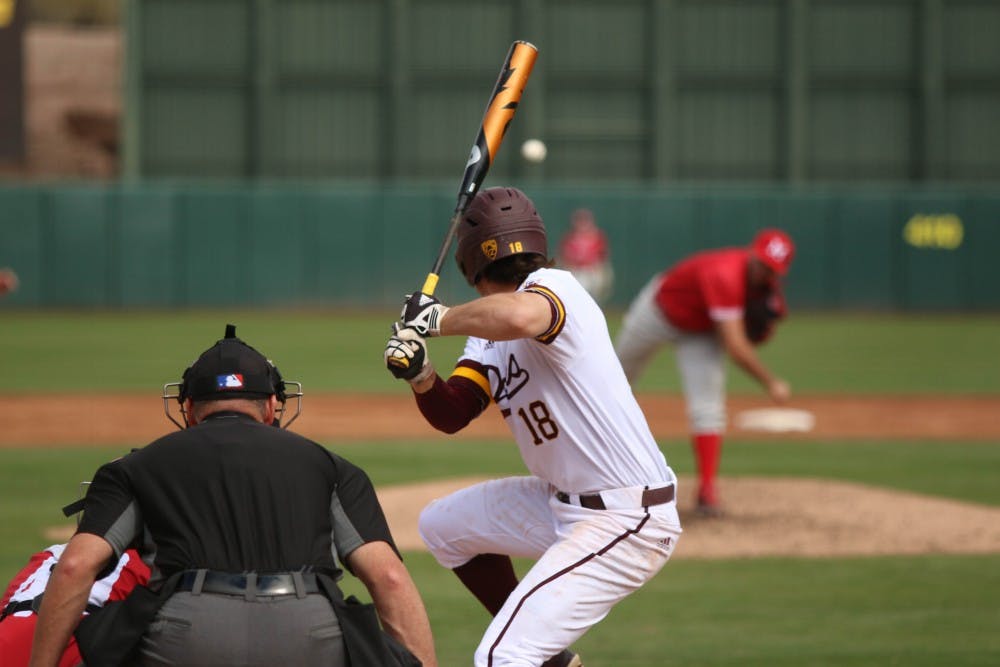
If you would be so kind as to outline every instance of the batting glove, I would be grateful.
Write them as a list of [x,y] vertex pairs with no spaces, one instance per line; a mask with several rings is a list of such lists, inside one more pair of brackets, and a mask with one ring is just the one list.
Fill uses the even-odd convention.
[[385,347],[384,356],[387,369],[395,378],[406,380],[412,384],[419,383],[427,379],[434,371],[429,362],[425,340],[413,328],[402,328],[398,323],[393,325],[394,333],[389,339]]
[[439,300],[432,296],[419,292],[414,294],[408,295],[400,315],[400,320],[404,328],[412,328],[422,336],[440,336],[440,323],[449,308],[441,304]]

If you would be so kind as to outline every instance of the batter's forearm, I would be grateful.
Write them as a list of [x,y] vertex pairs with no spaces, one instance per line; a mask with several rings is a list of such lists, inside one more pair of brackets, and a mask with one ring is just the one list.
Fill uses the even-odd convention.
[[544,333],[550,324],[551,314],[548,303],[543,297],[535,294],[521,292],[490,295],[449,309],[440,323],[440,334],[471,336],[493,340],[511,340],[533,337]]
[[440,377],[433,368],[433,365],[428,362],[431,372],[424,379],[417,381],[411,381],[410,384],[411,388],[416,395],[424,394],[431,390],[440,379]]

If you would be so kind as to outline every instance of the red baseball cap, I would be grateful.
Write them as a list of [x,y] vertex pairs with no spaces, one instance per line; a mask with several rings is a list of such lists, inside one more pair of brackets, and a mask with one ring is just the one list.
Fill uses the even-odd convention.
[[790,267],[795,251],[794,244],[789,235],[780,229],[762,229],[755,237],[751,245],[751,249],[755,256],[774,271],[778,276],[784,276]]

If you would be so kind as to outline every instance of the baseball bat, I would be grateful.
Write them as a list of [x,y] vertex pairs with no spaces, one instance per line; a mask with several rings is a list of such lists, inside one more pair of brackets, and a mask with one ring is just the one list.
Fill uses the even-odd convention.
[[471,149],[457,198],[456,206],[448,229],[432,268],[425,280],[421,292],[428,295],[433,295],[439,279],[440,272],[465,210],[477,193],[500,147],[502,141],[515,113],[538,54],[537,48],[528,42],[517,40],[511,45],[486,108],[476,140]]

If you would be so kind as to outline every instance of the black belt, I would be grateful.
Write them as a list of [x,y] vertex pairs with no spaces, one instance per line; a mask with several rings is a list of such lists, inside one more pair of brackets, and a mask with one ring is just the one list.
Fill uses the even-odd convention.
[[[272,596],[316,594],[321,592],[315,572],[260,574],[251,573],[245,574],[230,573],[210,570],[188,570],[183,572],[174,592],[199,592],[245,596]],[[201,585],[197,586],[200,573],[204,575]],[[295,579],[301,577],[301,583],[297,588]]]
[[[5,607],[0,615],[0,622],[8,616],[18,612],[29,611],[37,613],[40,607],[43,594],[40,594],[33,599],[11,602]],[[92,613],[101,608],[99,605],[88,603],[85,609],[86,613]]]
[[[641,507],[653,506],[668,503],[674,500],[675,494],[675,486],[672,484],[667,486],[655,489],[645,489],[642,494],[641,501]],[[579,497],[579,503],[582,507],[595,510],[605,510],[606,506],[600,494],[581,495]],[[569,494],[560,491],[556,493],[556,498],[564,503],[572,504]]]

